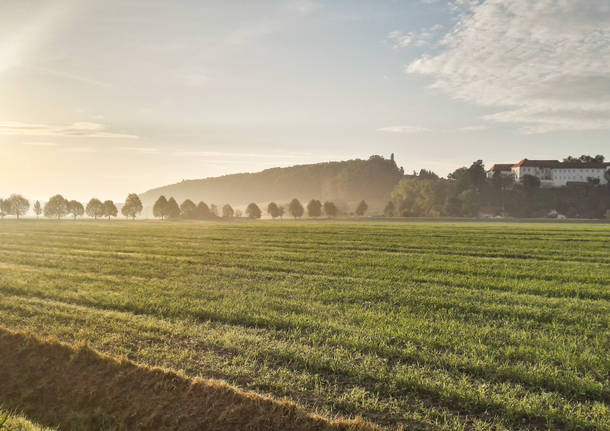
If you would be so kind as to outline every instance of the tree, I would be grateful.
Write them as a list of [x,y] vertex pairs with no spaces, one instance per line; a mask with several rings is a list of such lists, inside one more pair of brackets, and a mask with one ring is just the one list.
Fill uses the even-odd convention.
[[102,202],[98,199],[96,198],[92,198],[88,203],[86,207],[86,212],[87,216],[92,217],[96,219],[99,217],[103,217],[104,215],[104,206]]
[[386,205],[384,209],[383,213],[385,217],[393,217],[395,214],[395,207],[393,202],[391,201],[389,201]]
[[457,196],[461,203],[461,212],[463,216],[470,217],[475,217],[479,214],[479,210],[481,206],[480,193],[475,189],[469,189],[464,191]]
[[228,219],[234,218],[233,217],[234,215],[234,211],[230,204],[225,204],[222,209],[222,217]]
[[219,213],[218,208],[216,204],[211,204],[210,208],[210,212],[212,217],[218,217]]
[[309,217],[318,217],[322,215],[322,205],[320,201],[312,199],[307,205],[307,212]]
[[298,199],[295,198],[289,203],[288,208],[289,212],[295,219],[302,216],[304,212],[304,209]]
[[130,217],[135,220],[137,214],[141,213],[143,207],[138,195],[134,193],[130,193],[127,197],[125,202],[120,212],[126,217]]
[[267,209],[267,213],[274,219],[280,216],[280,207],[274,202],[270,202],[268,205]]
[[333,202],[327,200],[324,204],[324,212],[327,216],[328,217],[332,217],[330,218],[337,216],[338,212],[338,210],[336,206]]
[[180,209],[176,201],[173,197],[170,197],[170,198],[167,203],[167,217],[171,219],[179,218],[181,214]]
[[42,208],[40,202],[37,200],[34,204],[33,209],[36,215],[38,219],[41,213],[42,215]]
[[259,207],[255,203],[251,203],[247,206],[246,213],[250,219],[257,219],[261,217],[261,211]]
[[76,220],[77,216],[82,216],[84,213],[84,209],[83,205],[79,202],[75,200],[72,200],[67,203],[67,209],[69,214],[72,214],[73,218]]
[[47,217],[60,219],[68,213],[67,200],[62,196],[58,194],[50,198],[48,202],[44,206],[44,215]]
[[183,218],[190,219],[195,219],[197,215],[197,207],[192,200],[188,199],[186,199],[180,206],[180,210]]
[[368,206],[364,200],[362,200],[358,205],[355,212],[359,216],[363,216],[366,212],[368,210]]
[[0,217],[4,218],[9,212],[10,214],[10,205],[8,201],[8,199],[0,199]]
[[112,200],[105,200],[103,204],[103,216],[108,217],[109,221],[111,217],[115,217],[119,214],[117,208]]
[[162,194],[156,201],[154,205],[153,206],[153,216],[156,217],[160,217],[162,221],[167,215],[167,199]]
[[418,179],[437,180],[439,179],[439,176],[431,170],[421,169],[418,175]]
[[8,198],[10,209],[10,214],[15,215],[18,219],[28,211],[30,207],[29,201],[21,195],[17,194],[13,194]]
[[285,214],[285,210],[284,206],[279,206],[278,209],[278,214],[281,219],[283,219],[283,215]]
[[205,202],[202,201],[201,200],[197,206],[197,210],[196,214],[198,219],[206,219],[211,218],[211,213],[209,208]]
[[235,211],[235,217],[237,218],[241,218],[243,215],[242,210],[238,209],[236,210]]
[[521,179],[521,183],[526,190],[528,191],[532,191],[536,189],[540,188],[541,182],[539,178],[535,176],[531,175],[524,175]]

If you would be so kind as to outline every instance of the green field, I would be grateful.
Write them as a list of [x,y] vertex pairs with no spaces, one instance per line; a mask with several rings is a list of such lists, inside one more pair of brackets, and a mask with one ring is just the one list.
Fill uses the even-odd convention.
[[258,222],[248,223],[76,222],[0,221],[0,325],[10,329],[23,329],[69,342],[84,340],[97,351],[182,371],[188,376],[216,377],[244,389],[291,400],[327,417],[358,415],[390,429],[400,425],[408,429],[610,429],[610,225],[463,223]]

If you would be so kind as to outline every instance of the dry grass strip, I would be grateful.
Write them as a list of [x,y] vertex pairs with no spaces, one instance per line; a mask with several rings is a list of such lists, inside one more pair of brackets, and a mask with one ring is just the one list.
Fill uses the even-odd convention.
[[23,412],[26,416],[44,425],[58,427],[62,430],[102,430],[106,429],[131,430],[295,430],[372,431],[378,428],[359,419],[331,421],[308,413],[291,402],[281,401],[242,391],[221,382],[198,379],[192,380],[168,370],[143,366],[124,359],[120,360],[98,353],[85,346],[73,346],[50,339],[43,340],[27,333],[15,332],[0,328],[0,403],[6,408]]

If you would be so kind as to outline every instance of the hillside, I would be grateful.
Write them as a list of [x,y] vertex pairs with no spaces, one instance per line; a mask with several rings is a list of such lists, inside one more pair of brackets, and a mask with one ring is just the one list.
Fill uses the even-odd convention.
[[389,160],[376,155],[366,160],[354,160],[303,165],[281,168],[273,168],[255,173],[243,173],[210,178],[183,181],[179,183],[151,189],[140,195],[145,209],[151,207],[160,195],[172,196],[179,202],[190,199],[196,202],[201,201],[208,203],[229,203],[233,205],[244,205],[250,202],[266,202],[274,200],[283,203],[295,198],[305,201],[313,198],[323,200],[333,200],[339,202],[352,202],[364,199],[371,203],[387,201],[394,186],[403,176],[403,168],[398,168],[392,156]]

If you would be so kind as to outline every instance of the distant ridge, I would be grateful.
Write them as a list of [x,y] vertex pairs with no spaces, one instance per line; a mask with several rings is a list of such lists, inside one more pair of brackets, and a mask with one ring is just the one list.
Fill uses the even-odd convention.
[[242,173],[202,179],[189,180],[149,190],[139,195],[145,208],[150,208],[159,196],[173,197],[179,202],[188,199],[216,204],[229,203],[233,205],[244,205],[250,202],[264,202],[275,201],[283,204],[296,197],[304,202],[313,198],[321,200],[333,200],[339,203],[348,203],[363,199],[370,203],[387,201],[395,184],[404,176],[403,169],[397,166],[392,155],[390,160],[374,154],[367,160],[357,159],[268,169],[255,173]]

